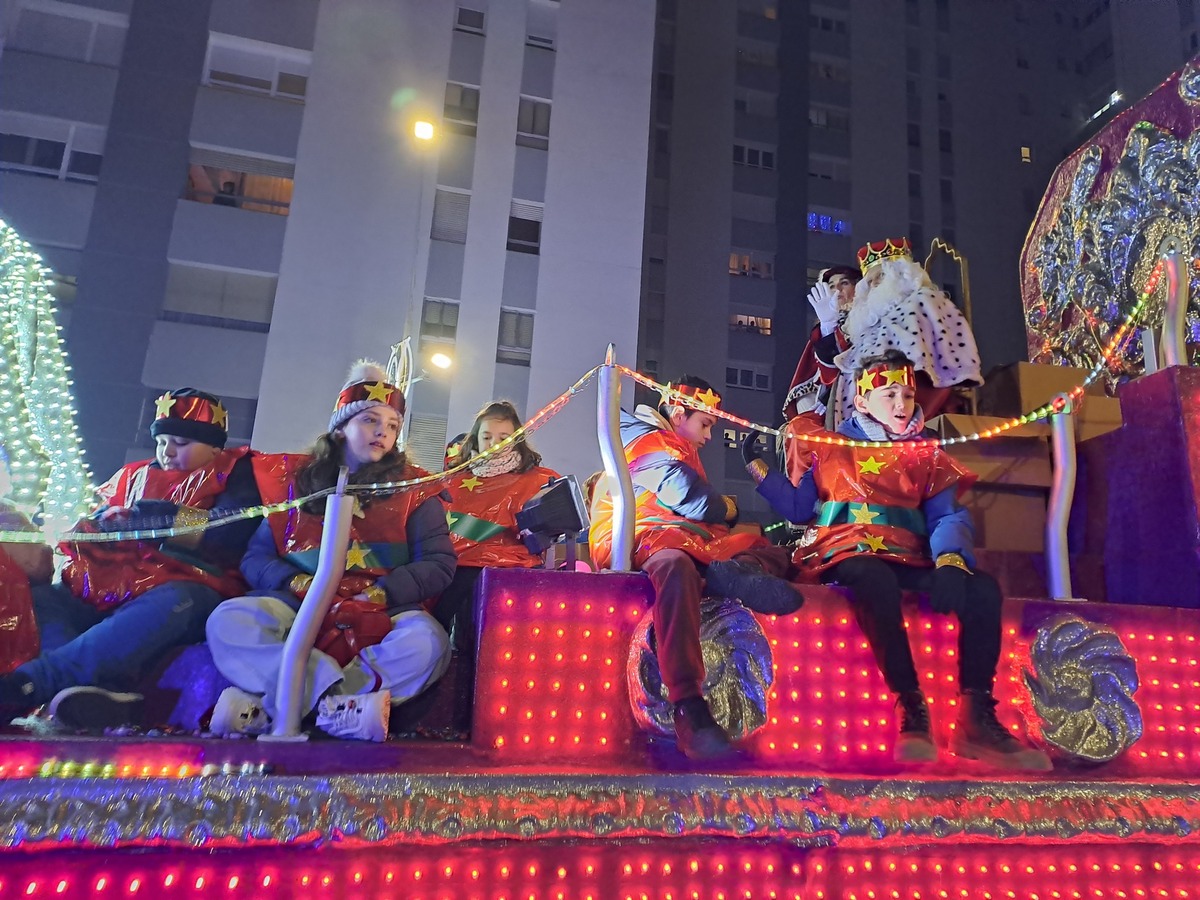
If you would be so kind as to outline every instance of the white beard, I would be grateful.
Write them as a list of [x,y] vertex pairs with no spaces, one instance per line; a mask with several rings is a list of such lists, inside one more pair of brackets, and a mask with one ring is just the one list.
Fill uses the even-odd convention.
[[927,275],[917,263],[904,260],[888,260],[881,263],[884,273],[883,279],[872,288],[865,279],[857,284],[852,307],[842,328],[843,332],[852,344],[856,344],[890,312],[923,287],[932,287]]

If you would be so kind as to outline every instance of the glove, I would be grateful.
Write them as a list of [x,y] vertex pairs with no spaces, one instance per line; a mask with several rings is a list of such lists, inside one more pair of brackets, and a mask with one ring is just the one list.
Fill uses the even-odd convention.
[[971,576],[967,570],[956,565],[938,565],[933,574],[929,595],[932,612],[945,615],[958,614],[964,611],[966,607],[967,579]]
[[725,504],[725,518],[726,524],[732,526],[736,524],[740,515],[740,512],[737,505],[737,499],[735,495],[723,495],[723,499]]
[[817,316],[823,337],[833,333],[838,323],[838,301],[836,295],[829,285],[823,282],[817,282],[809,292],[808,300]]
[[757,444],[760,432],[752,430],[742,439],[740,447],[742,458],[747,471],[757,483],[761,483],[773,466],[765,459],[765,454],[759,451]]

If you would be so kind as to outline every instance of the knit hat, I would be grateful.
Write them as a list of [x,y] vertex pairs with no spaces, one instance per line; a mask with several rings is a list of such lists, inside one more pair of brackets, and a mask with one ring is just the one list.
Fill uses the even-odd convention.
[[359,413],[372,407],[389,406],[403,416],[406,408],[405,396],[398,387],[387,382],[385,371],[376,363],[365,359],[357,361],[351,369],[348,380],[339,394],[327,431],[333,432]]
[[201,442],[222,449],[226,446],[227,436],[228,414],[217,397],[191,388],[184,388],[173,391],[169,391],[156,399],[156,416],[150,428],[151,436],[171,435]]

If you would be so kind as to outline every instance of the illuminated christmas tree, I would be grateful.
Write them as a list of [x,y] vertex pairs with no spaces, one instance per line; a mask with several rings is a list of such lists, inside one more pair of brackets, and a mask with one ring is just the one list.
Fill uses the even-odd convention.
[[29,512],[41,505],[49,530],[66,527],[90,507],[93,494],[92,481],[84,460],[70,389],[69,371],[53,308],[50,274],[35,251],[5,222],[0,219],[0,440],[8,454],[13,486],[13,501]]

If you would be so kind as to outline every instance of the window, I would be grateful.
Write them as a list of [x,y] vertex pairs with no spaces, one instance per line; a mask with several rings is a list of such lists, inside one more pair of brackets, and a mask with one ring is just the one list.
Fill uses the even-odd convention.
[[952,204],[954,199],[953,188],[953,182],[948,179],[940,179],[940,199],[943,204]]
[[461,6],[457,8],[455,30],[477,34],[484,34],[485,18],[485,12]]
[[529,46],[553,51],[555,48],[555,38],[550,36],[531,33],[527,35],[526,44]]
[[188,200],[220,206],[234,207],[251,211],[288,215],[293,188],[294,164],[192,147],[188,180],[184,196]]
[[551,110],[550,102],[522,96],[519,105],[516,144],[539,149],[547,149]]
[[835,235],[851,235],[851,220],[833,214],[810,210],[807,217],[807,226],[809,231]]
[[459,303],[455,301],[425,298],[423,303],[422,318],[420,329],[420,336],[423,341],[427,339],[449,342],[455,342],[459,311]]
[[311,69],[311,53],[225,34],[212,33],[210,37],[206,63],[204,84],[302,101],[306,94],[308,77]]
[[1031,147],[1025,146],[1020,147],[1020,157],[1022,163],[1032,163],[1032,156]]
[[808,163],[808,173],[810,177],[822,180],[838,182],[848,182],[850,169],[848,160],[820,157],[810,157]]
[[809,68],[810,77],[814,80],[821,80],[839,83],[849,83],[851,79],[848,63],[815,59],[810,61]]
[[769,336],[771,332],[771,319],[766,317],[735,314],[730,316],[730,330],[744,332]]
[[740,363],[726,367],[726,386],[761,391],[771,391],[771,370],[764,364]]
[[432,226],[430,236],[432,240],[440,240],[455,243],[465,243],[469,215],[470,193],[438,188],[435,194]]
[[479,88],[453,82],[448,82],[446,86],[443,117],[447,127],[456,132],[471,136],[475,136],[479,102]]
[[922,182],[920,173],[912,172],[908,172],[908,193],[910,198],[920,198],[922,193]]
[[747,276],[753,278],[772,279],[774,259],[773,254],[756,251],[735,250],[730,251],[729,264],[729,271],[730,275]]
[[777,96],[773,93],[735,86],[735,111],[758,116],[776,116]]
[[109,66],[119,65],[128,28],[128,16],[120,13],[43,0],[23,0],[18,5],[14,23],[6,43],[8,48]]
[[642,368],[642,374],[655,380],[659,378],[659,363],[657,359],[645,359]]
[[951,75],[951,60],[949,54],[942,52],[938,52],[936,60],[936,71],[938,79],[950,79]]
[[943,153],[951,153],[953,150],[952,133],[948,130],[943,129],[938,131],[939,145],[939,151]]
[[740,143],[735,143],[733,147],[733,160],[735,164],[771,171],[775,169],[774,160],[775,154],[773,149],[769,150]]
[[0,113],[0,169],[23,172],[70,181],[93,182],[98,179],[106,130],[100,127],[14,113]]
[[809,106],[809,122],[811,126],[824,128],[837,131],[849,131],[849,112],[845,110],[816,106]]
[[909,147],[919,148],[921,145],[921,134],[919,124],[912,123],[907,124],[907,142]]
[[528,366],[530,363],[534,324],[534,314],[527,312],[501,308],[496,362]]
[[534,254],[540,253],[540,234],[544,209],[541,205],[515,200],[511,203],[507,242],[507,249],[511,251]]
[[810,29],[836,34],[847,34],[849,29],[848,24],[846,20],[829,16],[821,16],[810,13],[809,18]]

